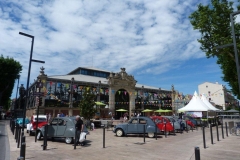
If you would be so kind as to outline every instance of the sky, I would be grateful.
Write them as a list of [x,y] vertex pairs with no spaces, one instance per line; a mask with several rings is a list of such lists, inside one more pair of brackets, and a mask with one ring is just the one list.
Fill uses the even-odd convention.
[[[78,67],[92,67],[115,72],[119,72],[122,67],[126,68],[126,72],[134,76],[138,83],[170,90],[173,84],[175,89],[184,94],[192,94],[198,90],[198,85],[205,82],[219,83],[225,85],[229,88],[227,83],[222,81],[222,72],[216,63],[216,59],[212,58],[207,59],[205,55],[200,49],[200,45],[197,41],[201,36],[199,31],[193,29],[188,17],[192,12],[196,10],[198,3],[207,4],[210,0],[162,0],[160,1],[152,0],[57,0],[45,1],[19,0],[0,0],[0,52],[4,57],[8,56],[13,58],[21,63],[23,67],[20,80],[20,84],[26,85],[27,81],[31,44],[31,38],[19,35],[20,31],[34,36],[33,59],[45,61],[45,64],[32,62],[30,84],[38,75],[42,65],[45,69],[45,74],[49,75],[64,75]],[[17,82],[13,91],[12,98],[16,95]]]

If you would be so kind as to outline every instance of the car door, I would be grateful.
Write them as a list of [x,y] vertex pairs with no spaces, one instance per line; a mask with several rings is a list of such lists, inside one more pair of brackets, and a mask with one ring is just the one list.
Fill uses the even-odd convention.
[[56,136],[59,137],[63,137],[66,129],[66,121],[64,119],[60,119],[59,117],[58,122]]
[[127,133],[137,133],[138,132],[137,128],[138,122],[138,118],[133,118],[127,125]]
[[[138,133],[144,133],[144,128],[147,124],[147,120],[142,118],[139,118],[138,125],[137,124],[138,129]],[[146,133],[146,129],[145,127],[145,131]]]
[[58,122],[58,118],[54,118],[51,122],[49,126],[48,127],[48,136],[51,137],[55,137],[56,136],[57,128],[58,124],[57,126]]

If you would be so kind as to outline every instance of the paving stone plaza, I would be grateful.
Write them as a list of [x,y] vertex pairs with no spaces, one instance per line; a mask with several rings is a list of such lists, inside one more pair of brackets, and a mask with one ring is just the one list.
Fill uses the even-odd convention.
[[[56,160],[54,159],[63,160],[79,159],[86,160],[91,160],[108,159],[106,160],[127,159],[131,160],[138,159],[148,159],[171,160],[194,160],[195,158],[194,147],[200,147],[200,155],[202,160],[217,160],[221,159],[228,160],[238,160],[240,156],[239,147],[240,136],[226,135],[226,132],[224,128],[224,140],[222,137],[221,127],[219,127],[219,141],[217,141],[216,131],[216,127],[213,127],[213,145],[211,144],[210,135],[210,129],[205,127],[206,143],[206,150],[203,146],[203,138],[201,129],[185,132],[183,134],[177,133],[176,136],[170,135],[166,137],[163,135],[158,135],[157,141],[155,138],[146,138],[144,143],[143,135],[129,135],[126,137],[116,137],[110,128],[105,130],[105,148],[103,148],[103,129],[99,128],[93,131],[90,131],[90,135],[87,135],[86,146],[77,146],[75,151],[74,146],[66,144],[63,139],[48,140],[47,150],[43,150],[41,146],[44,142],[42,140],[35,142],[33,136],[29,137],[26,133],[26,159],[42,160],[43,159]],[[5,121],[8,133],[10,146],[10,159],[15,160],[19,157],[20,149],[18,148],[13,135],[10,130],[8,121]],[[223,120],[226,121],[240,121],[237,119],[233,120]]]

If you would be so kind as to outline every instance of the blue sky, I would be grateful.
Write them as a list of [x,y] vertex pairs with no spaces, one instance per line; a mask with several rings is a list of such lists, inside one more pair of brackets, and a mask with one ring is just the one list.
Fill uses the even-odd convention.
[[[191,94],[198,90],[198,85],[204,82],[217,82],[227,86],[227,83],[222,81],[222,73],[214,58],[207,59],[204,53],[199,49],[200,45],[196,40],[201,37],[198,31],[194,31],[189,21],[188,16],[197,9],[197,4],[201,3],[206,4],[209,0],[201,0],[197,1],[189,0],[163,0],[159,1],[151,0],[108,0],[94,1],[88,0],[82,1],[78,0],[66,1],[60,0],[56,1],[8,0],[9,1],[0,0],[0,54],[12,57],[23,65],[23,70],[21,74],[20,84],[26,85],[30,51],[31,43],[31,39],[20,35],[17,33],[22,32],[35,36],[33,55],[33,59],[44,60],[45,73],[48,75],[63,75],[80,66],[87,67],[93,67],[116,72],[120,71],[120,67],[125,67],[127,72],[133,75],[139,83],[170,90],[173,83],[175,89],[184,94]],[[36,78],[42,64],[32,63],[31,78],[30,83]],[[14,99],[16,92],[16,83],[12,96]]]

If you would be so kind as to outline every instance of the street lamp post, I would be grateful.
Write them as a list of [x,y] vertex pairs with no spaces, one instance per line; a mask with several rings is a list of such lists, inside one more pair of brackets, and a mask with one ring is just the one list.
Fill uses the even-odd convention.
[[231,25],[232,31],[233,45],[234,47],[235,59],[237,71],[238,81],[239,93],[240,91],[240,76],[239,61],[237,47],[235,34],[234,23],[233,17],[236,15],[240,14],[240,11],[236,11],[238,12],[234,12],[230,14]]
[[[28,75],[26,87],[27,94],[26,92],[26,98],[24,107],[23,112],[23,126],[25,125],[26,109],[27,102],[29,95],[29,90],[28,92],[29,88],[30,74],[31,68],[31,64],[32,60],[33,62],[44,63],[46,62],[44,61],[36,60],[32,59],[33,50],[34,40],[34,36],[21,32],[19,32],[19,34],[27,37],[32,38],[32,42],[31,46],[30,57],[29,62]],[[22,133],[23,131],[22,135],[24,135],[24,127],[22,127]]]

